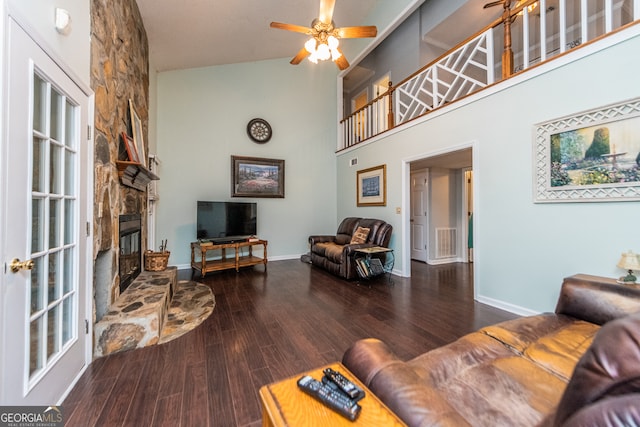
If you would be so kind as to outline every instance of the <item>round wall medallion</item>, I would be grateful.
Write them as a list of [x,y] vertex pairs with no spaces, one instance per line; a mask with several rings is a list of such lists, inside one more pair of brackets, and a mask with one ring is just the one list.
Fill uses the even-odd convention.
[[247,133],[251,140],[257,143],[264,143],[268,142],[271,138],[272,134],[272,128],[266,120],[259,118],[255,118],[248,122],[247,129]]

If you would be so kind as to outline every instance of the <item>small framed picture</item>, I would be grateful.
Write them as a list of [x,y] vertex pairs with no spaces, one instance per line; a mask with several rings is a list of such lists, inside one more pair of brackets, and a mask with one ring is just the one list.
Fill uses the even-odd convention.
[[129,161],[137,163],[140,163],[140,161],[135,144],[133,138],[126,134],[127,133],[123,131],[121,135],[128,155]]
[[358,171],[357,174],[357,206],[386,206],[386,165],[382,165]]
[[281,160],[252,157],[231,156],[231,176],[232,184],[231,193],[232,197],[284,198],[285,168],[285,161]]

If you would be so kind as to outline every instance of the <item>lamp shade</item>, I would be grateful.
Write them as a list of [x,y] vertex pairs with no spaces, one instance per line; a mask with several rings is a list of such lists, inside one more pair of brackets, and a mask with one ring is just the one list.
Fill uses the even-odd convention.
[[630,250],[627,252],[622,254],[617,266],[622,269],[627,270],[635,270],[640,271],[640,257],[636,254]]

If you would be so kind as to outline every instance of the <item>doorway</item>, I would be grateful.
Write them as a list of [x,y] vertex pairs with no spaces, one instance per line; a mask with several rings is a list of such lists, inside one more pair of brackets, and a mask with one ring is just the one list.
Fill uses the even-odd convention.
[[473,176],[472,172],[473,154],[471,147],[440,153],[409,161],[408,186],[405,190],[409,197],[409,231],[408,236],[409,240],[405,253],[410,253],[410,259],[434,265],[470,261],[469,245],[472,240],[472,229],[469,215],[473,212]]

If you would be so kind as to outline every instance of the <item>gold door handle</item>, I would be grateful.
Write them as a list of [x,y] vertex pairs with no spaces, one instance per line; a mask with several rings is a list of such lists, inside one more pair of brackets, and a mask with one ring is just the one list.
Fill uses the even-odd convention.
[[21,261],[17,258],[16,258],[14,259],[13,259],[9,266],[12,272],[16,273],[23,269],[28,270],[32,270],[34,266],[34,262],[31,260]]

